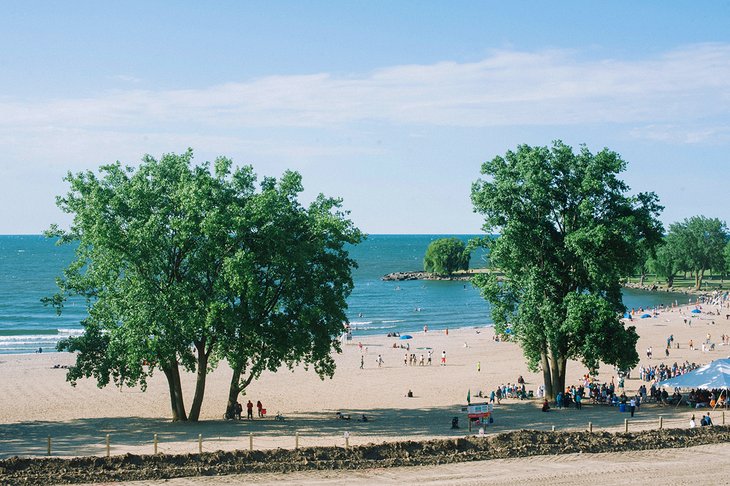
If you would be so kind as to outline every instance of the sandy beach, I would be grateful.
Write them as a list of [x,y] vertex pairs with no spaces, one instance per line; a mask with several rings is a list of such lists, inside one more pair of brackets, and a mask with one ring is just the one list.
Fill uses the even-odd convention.
[[[53,366],[72,364],[73,355],[53,353],[0,356],[3,392],[0,396],[0,459],[16,455],[46,455],[48,435],[52,438],[53,456],[104,455],[106,434],[110,435],[111,453],[153,453],[153,434],[158,434],[158,452],[171,453],[197,452],[200,433],[205,451],[249,448],[252,439],[255,449],[294,448],[297,432],[300,445],[343,445],[346,431],[351,445],[396,440],[462,436],[468,433],[463,407],[469,390],[474,403],[480,390],[486,393],[502,383],[514,383],[521,374],[526,380],[528,390],[537,390],[542,376],[528,371],[518,345],[495,341],[490,328],[414,333],[408,344],[419,357],[428,346],[434,350],[432,366],[407,366],[403,364],[405,349],[393,348],[407,341],[380,336],[364,338],[347,344],[337,358],[337,371],[333,379],[320,380],[314,373],[300,368],[265,374],[250,386],[242,402],[261,400],[270,417],[263,420],[223,421],[230,371],[224,363],[209,376],[201,423],[171,423],[166,383],[162,374],[155,375],[145,393],[137,389],[97,388],[93,381],[83,380],[73,389],[65,380],[65,370]],[[664,311],[654,318],[633,320],[640,336],[638,347],[642,365],[686,361],[704,363],[730,354],[726,346],[721,345],[721,334],[730,334],[730,319],[710,313],[721,309],[705,305],[702,314],[689,315],[690,307]],[[486,434],[524,428],[570,430],[585,430],[591,421],[595,430],[623,430],[626,415],[615,408],[586,403],[582,410],[567,409],[541,413],[538,400],[505,399],[495,409],[495,423],[487,428]],[[692,411],[686,407],[676,408],[645,404],[630,422],[631,430],[656,428],[662,415],[665,427],[687,427]],[[577,363],[569,363],[568,384],[576,383],[587,370]],[[634,393],[641,384],[637,368],[626,382],[627,393]],[[613,367],[602,367],[598,380],[608,382],[618,378]],[[665,340],[671,333],[680,347],[664,357]],[[716,350],[703,352],[699,345],[710,334]],[[189,406],[192,395],[193,376],[184,377]],[[450,428],[452,416],[460,416],[463,427],[457,431]],[[336,411],[351,415],[352,421],[335,419]],[[654,359],[648,360],[644,351],[651,345],[654,350]],[[447,352],[447,366],[439,365],[442,350]],[[278,411],[286,418],[283,422],[271,419]],[[722,423],[722,412],[714,412],[715,423]],[[364,413],[370,420],[365,423],[355,420]],[[688,348],[690,338],[696,345],[694,351]],[[380,354],[384,362],[380,368],[376,362]],[[413,398],[406,397],[408,390],[413,390]],[[691,326],[683,322],[691,315]],[[361,354],[364,360],[364,369],[360,369]]]

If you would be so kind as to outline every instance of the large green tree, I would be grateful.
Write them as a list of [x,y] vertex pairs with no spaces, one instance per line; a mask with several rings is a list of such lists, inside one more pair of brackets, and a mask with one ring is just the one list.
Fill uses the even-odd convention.
[[670,225],[669,236],[674,239],[674,243],[686,266],[695,276],[695,289],[700,290],[705,272],[712,269],[720,269],[723,265],[723,254],[727,239],[727,228],[725,222],[715,218],[708,218],[704,216],[695,216]]
[[655,251],[655,255],[648,260],[647,267],[657,274],[657,276],[666,279],[668,288],[673,287],[675,276],[686,267],[685,260],[682,255],[676,236],[673,232],[664,237],[662,242]]
[[[77,352],[76,364],[70,369],[67,378],[73,383],[82,378],[94,377],[100,387],[110,384],[146,387],[147,379],[157,370],[162,371],[168,382],[173,420],[198,420],[204,396],[207,374],[233,345],[231,332],[241,317],[227,309],[240,303],[231,299],[237,280],[255,279],[246,266],[236,266],[235,261],[264,247],[258,240],[262,228],[277,224],[280,235],[286,233],[285,220],[277,217],[277,207],[261,205],[260,200],[267,198],[271,188],[301,183],[298,174],[286,173],[278,184],[274,179],[264,179],[260,192],[256,190],[256,178],[250,166],[231,171],[231,161],[224,159],[217,160],[213,171],[208,163],[194,166],[192,150],[182,155],[166,154],[159,161],[147,155],[137,169],[124,167],[119,163],[104,166],[96,173],[90,171],[66,176],[71,187],[68,194],[58,200],[59,207],[74,217],[69,231],[52,228],[50,236],[60,237],[60,243],[77,243],[76,257],[58,281],[59,293],[49,300],[61,311],[65,298],[75,295],[85,296],[88,309],[83,335],[62,341],[58,349]],[[189,414],[186,410],[181,383],[181,372],[196,373],[196,386]],[[328,217],[338,225],[347,224],[341,214],[330,212]],[[339,260],[348,276],[351,263],[345,256]],[[288,191],[289,202],[296,205],[296,192]],[[321,217],[312,224],[328,225],[327,217]],[[357,242],[358,231],[351,229],[354,236],[347,241]],[[264,207],[269,213],[258,213]],[[322,210],[337,206],[333,203]]]
[[457,238],[443,238],[437,239],[431,242],[428,247],[424,257],[424,270],[433,273],[440,275],[450,275],[459,270],[468,270],[469,266],[470,254],[464,242]]
[[358,244],[363,236],[340,210],[341,200],[320,196],[305,209],[296,200],[302,189],[300,175],[288,171],[279,181],[268,179],[263,181],[260,195],[240,212],[236,220],[249,235],[236,249],[224,267],[228,303],[220,310],[228,315],[225,339],[220,341],[220,353],[233,369],[227,406],[228,413],[241,392],[265,370],[275,371],[282,365],[292,368],[297,363],[310,364],[321,377],[332,376],[335,367],[331,352],[340,350],[338,338],[344,330],[346,299],[352,289],[351,269],[357,264],[349,258],[346,245]]
[[577,359],[593,371],[602,363],[624,367],[634,366],[639,359],[635,348],[638,337],[634,327],[625,328],[618,316],[625,310],[621,298],[621,279],[635,268],[645,248],[653,246],[661,238],[661,226],[656,217],[661,209],[653,193],[628,196],[628,186],[617,177],[627,166],[619,155],[606,149],[594,154],[583,146],[577,153],[558,140],[549,148],[523,145],[482,165],[481,173],[488,178],[476,181],[472,187],[472,201],[476,211],[485,216],[484,230],[487,234],[498,233],[499,237],[482,240],[490,252],[490,264],[504,273],[504,282],[491,273],[478,275],[473,281],[492,306],[492,315],[497,333],[508,334],[521,345],[531,369],[541,368],[548,396],[553,397],[565,387],[566,366],[568,359]]

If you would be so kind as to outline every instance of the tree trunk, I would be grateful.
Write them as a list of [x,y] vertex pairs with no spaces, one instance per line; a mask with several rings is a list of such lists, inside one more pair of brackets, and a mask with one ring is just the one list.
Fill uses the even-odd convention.
[[173,421],[187,421],[187,417],[185,409],[179,371],[177,362],[173,361],[164,366],[163,367],[163,371],[167,379],[169,388],[171,404],[172,418]]
[[644,271],[642,270],[640,274],[640,281],[639,283],[640,287],[643,287],[644,285],[646,275]]
[[233,369],[233,374],[231,378],[229,389],[229,394],[227,403],[226,408],[226,416],[231,417],[233,416],[234,405],[238,399],[240,392],[240,379],[242,368],[241,366],[234,366]]
[[229,391],[229,395],[226,410],[227,415],[233,410],[233,406],[238,399],[239,395],[253,380],[257,374],[256,367],[252,368],[248,377],[243,382],[241,381],[242,369],[242,364],[233,367],[233,373],[230,384]]
[[205,340],[203,342],[196,344],[197,356],[197,369],[196,386],[193,401],[188,420],[198,422],[205,391],[206,380],[207,374],[208,354],[205,350]]
[[696,291],[701,289],[702,282],[704,275],[705,270],[703,269],[702,269],[696,272],[696,283],[695,287]]
[[560,392],[565,390],[565,381],[566,359],[558,356],[556,356],[551,353],[550,358],[550,368],[552,385],[555,396]]
[[555,399],[557,392],[554,392],[552,384],[551,368],[547,357],[546,353],[541,353],[541,365],[543,376],[544,383],[545,387],[545,395],[547,399],[551,401]]
[[675,276],[673,275],[671,275],[667,277],[667,287],[672,289]]

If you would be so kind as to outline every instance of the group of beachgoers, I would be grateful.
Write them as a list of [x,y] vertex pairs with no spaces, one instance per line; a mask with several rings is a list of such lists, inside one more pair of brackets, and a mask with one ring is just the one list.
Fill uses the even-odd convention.
[[652,366],[640,366],[639,371],[639,378],[643,381],[656,383],[685,374],[702,366],[696,363],[686,361],[679,365],[676,361],[671,365],[666,365],[663,363]]
[[[227,415],[227,418],[238,420],[242,420],[243,407],[240,402],[236,401]],[[247,420],[254,420],[253,411],[254,405],[250,399],[246,404],[247,414]],[[258,413],[258,418],[264,418],[266,412],[261,401],[257,400],[256,406]]]
[[420,358],[414,353],[405,352],[404,356],[404,366],[432,366],[432,350],[429,349],[426,356],[422,353],[420,354]]

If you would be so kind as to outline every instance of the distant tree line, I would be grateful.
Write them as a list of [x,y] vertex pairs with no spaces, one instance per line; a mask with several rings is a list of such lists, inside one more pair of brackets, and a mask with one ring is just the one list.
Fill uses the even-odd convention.
[[[645,269],[666,281],[667,287],[672,288],[679,274],[689,274],[694,280],[694,288],[698,290],[702,287],[703,281],[708,272],[723,276],[730,272],[730,236],[725,222],[717,218],[708,218],[704,216],[695,216],[670,225],[669,230],[660,243],[647,257],[641,268]],[[646,276],[642,270],[641,275]]]

